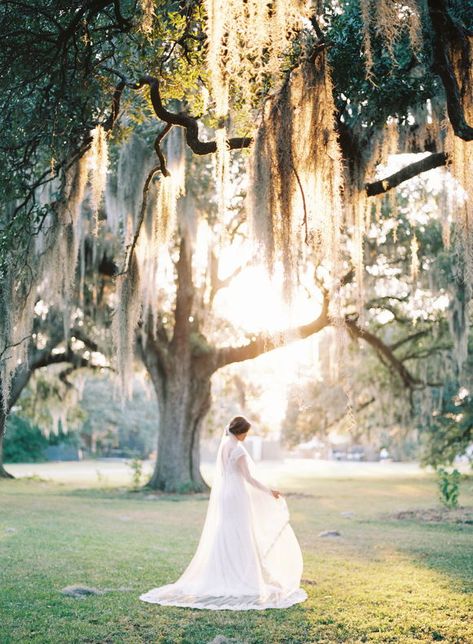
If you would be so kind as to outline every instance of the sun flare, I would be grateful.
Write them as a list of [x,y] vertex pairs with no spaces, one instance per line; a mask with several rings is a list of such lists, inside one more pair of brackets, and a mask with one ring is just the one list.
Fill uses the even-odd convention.
[[[217,313],[248,334],[266,333],[273,334],[308,323],[320,314],[322,303],[322,295],[316,288],[308,289],[301,287],[295,294],[292,302],[288,305],[283,296],[283,272],[281,266],[271,277],[262,265],[253,265],[245,268],[230,282],[229,286],[218,293],[215,302],[215,309]],[[253,400],[251,406],[258,414],[262,422],[273,433],[277,435],[286,412],[288,390],[291,385],[309,377],[316,379],[320,377],[319,356],[319,336],[315,335],[306,339],[295,342],[263,355],[249,363],[233,366],[242,376],[262,385],[262,391],[257,400]],[[235,270],[236,252],[229,250],[221,259],[222,275],[230,274]]]
[[[229,286],[218,293],[215,303],[216,311],[234,325],[241,328],[245,331],[258,333],[265,332],[272,334],[309,322],[317,317],[320,313],[322,305],[322,297],[319,291],[310,292],[302,288],[296,292],[292,301],[288,304],[283,298],[283,276],[281,267],[275,270],[274,276],[270,276],[265,268],[260,265],[252,265],[245,268],[232,280]],[[233,264],[235,260],[229,254],[221,258],[222,274],[231,272],[228,268]]]

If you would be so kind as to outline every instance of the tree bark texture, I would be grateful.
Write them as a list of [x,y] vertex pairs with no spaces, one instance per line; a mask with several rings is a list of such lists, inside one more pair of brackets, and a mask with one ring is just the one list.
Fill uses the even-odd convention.
[[[210,375],[209,371],[198,374],[192,361],[175,359],[176,368],[165,374],[154,369],[151,373],[158,398],[159,415],[158,454],[153,474],[148,484],[151,488],[168,492],[197,492],[209,490],[200,472],[200,434],[203,421],[210,407],[211,397]],[[153,360],[153,356],[148,356],[148,363]],[[152,351],[148,343],[148,352]]]
[[6,417],[3,411],[0,409],[0,478],[15,478],[4,468],[3,461],[3,444],[5,431],[6,421]]

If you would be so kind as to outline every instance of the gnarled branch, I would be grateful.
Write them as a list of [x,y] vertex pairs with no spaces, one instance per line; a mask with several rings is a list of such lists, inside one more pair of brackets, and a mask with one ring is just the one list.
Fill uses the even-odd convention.
[[[180,113],[172,112],[164,106],[161,97],[159,79],[153,76],[143,76],[136,82],[128,80],[123,73],[113,68],[103,65],[103,69],[117,75],[126,86],[136,90],[141,88],[145,85],[149,86],[151,102],[156,115],[161,120],[165,122],[169,125],[176,125],[182,127],[186,130],[186,142],[193,152],[198,155],[205,155],[217,152],[217,146],[216,141],[202,141],[199,137],[199,126],[198,119],[181,112]],[[227,145],[230,150],[241,149],[249,147],[253,139],[250,137],[235,137],[227,140]]]
[[425,382],[412,375],[400,359],[396,357],[391,347],[387,345],[377,336],[366,329],[360,327],[354,319],[346,317],[345,323],[351,336],[365,341],[372,346],[382,361],[399,375],[405,387],[410,390],[421,389],[427,386],[440,386],[441,383],[435,383]]
[[402,183],[422,173],[437,167],[446,165],[447,161],[447,154],[443,152],[432,154],[418,161],[412,163],[391,175],[385,178],[369,183],[365,184],[367,196],[373,196],[383,194],[396,187]]
[[317,318],[308,324],[285,330],[273,335],[260,334],[247,344],[236,347],[224,347],[217,349],[216,358],[215,370],[230,364],[255,358],[265,353],[287,345],[291,343],[308,337],[317,333],[331,324],[328,312],[328,298],[324,297],[322,312]]
[[[160,94],[159,81],[156,77],[150,76],[145,76],[139,79],[140,85],[148,84],[150,89],[150,96],[153,107],[156,114],[159,118],[169,124],[183,127],[186,131],[186,142],[195,154],[201,155],[205,155],[213,153],[217,151],[217,145],[215,141],[206,142],[199,140],[198,123],[197,119],[183,113],[177,113],[171,112],[163,106],[162,100]],[[235,137],[227,140],[227,145],[230,150],[246,148],[250,146],[252,142],[252,137]]]

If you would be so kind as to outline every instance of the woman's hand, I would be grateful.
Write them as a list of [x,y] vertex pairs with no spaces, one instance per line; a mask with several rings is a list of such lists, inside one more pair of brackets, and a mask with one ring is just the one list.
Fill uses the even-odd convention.
[[282,494],[278,491],[276,490],[271,490],[271,492],[274,498],[278,499],[281,495]]

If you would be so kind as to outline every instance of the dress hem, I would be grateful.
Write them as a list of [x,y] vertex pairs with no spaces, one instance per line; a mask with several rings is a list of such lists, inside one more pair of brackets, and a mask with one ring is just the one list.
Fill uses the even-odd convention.
[[187,602],[178,600],[154,598],[152,596],[153,590],[141,595],[139,599],[147,603],[186,608],[205,610],[231,610],[235,611],[252,610],[281,609],[290,607],[296,604],[304,602],[308,597],[307,593],[301,589],[279,601],[271,602],[266,602],[240,605],[236,604],[209,604],[203,605],[196,602]]

